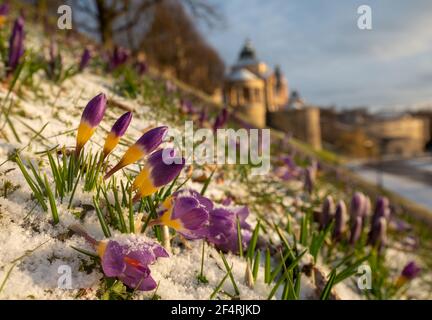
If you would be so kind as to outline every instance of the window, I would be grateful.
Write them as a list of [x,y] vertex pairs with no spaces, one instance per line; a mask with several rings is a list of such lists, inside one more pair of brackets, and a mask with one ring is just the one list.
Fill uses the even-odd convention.
[[261,100],[260,89],[256,88],[254,91],[255,97],[255,101],[257,102],[261,102]]
[[249,88],[245,87],[243,89],[243,95],[245,103],[246,103],[250,102],[251,98],[250,96],[250,92]]

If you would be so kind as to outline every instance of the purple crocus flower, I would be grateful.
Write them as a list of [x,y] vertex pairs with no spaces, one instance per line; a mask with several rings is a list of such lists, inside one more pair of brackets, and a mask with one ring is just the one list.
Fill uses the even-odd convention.
[[119,170],[126,166],[136,162],[152,152],[157,149],[162,142],[168,130],[168,126],[163,126],[154,128],[147,131],[128,149],[118,163],[106,174],[104,178],[106,179]]
[[333,238],[337,241],[341,241],[342,237],[346,230],[346,226],[348,218],[347,217],[347,209],[344,201],[340,200],[337,205],[336,207],[335,214],[335,224],[333,232]]
[[192,102],[189,100],[187,100],[181,99],[180,104],[180,109],[182,113],[187,114],[191,114],[195,112]]
[[58,80],[60,76],[60,72],[62,64],[62,58],[59,52],[57,44],[52,40],[51,42],[50,40],[49,51],[49,57],[48,57],[46,73],[48,78],[52,80]]
[[107,101],[105,94],[101,93],[100,94],[91,99],[85,108],[83,112],[78,130],[76,144],[76,154],[79,154],[82,148],[85,144],[92,136],[97,126],[99,125],[103,118],[105,113]]
[[300,177],[302,172],[301,168],[297,166],[291,156],[282,156],[281,159],[283,165],[279,166],[276,167],[274,171],[275,175],[279,178],[285,181],[288,181]]
[[416,261],[411,261],[404,267],[401,273],[401,275],[409,280],[411,280],[418,276],[421,271],[421,268],[414,262]]
[[151,276],[151,272],[149,265],[154,264],[159,257],[170,257],[163,247],[156,243],[148,241],[141,237],[133,235],[123,235],[114,239],[109,239],[98,241],[91,236],[77,223],[68,227],[73,231],[84,238],[93,246],[101,260],[101,263],[104,274],[108,277],[116,277],[131,289],[143,291],[147,291],[155,289],[157,285],[155,281]]
[[165,82],[165,86],[167,93],[171,94],[176,92],[177,90],[177,86],[172,81],[168,80]]
[[6,3],[4,3],[0,5],[0,16],[5,16],[9,14],[10,8],[8,4]]
[[209,212],[213,209],[213,205],[212,201],[193,190],[182,190],[167,198],[162,205],[162,209],[159,218],[153,221],[152,224],[160,224],[168,226],[174,229],[188,239],[196,239],[205,238],[207,234],[209,219]]
[[20,61],[20,59],[24,53],[24,17],[19,17],[15,20],[13,28],[12,33],[9,40],[9,54],[7,64],[7,73],[10,74],[16,69]]
[[105,141],[105,143],[103,151],[103,158],[105,158],[117,145],[120,139],[125,133],[132,119],[132,112],[126,112],[115,122],[112,128]]
[[379,218],[384,217],[387,222],[390,216],[390,209],[389,202],[388,198],[384,197],[379,197],[376,202],[374,213],[372,217],[372,225],[376,223]]
[[10,9],[8,4],[7,3],[3,3],[5,4],[0,5],[0,27],[4,25],[7,19],[7,17],[9,13]]
[[400,275],[397,279],[396,282],[396,287],[400,287],[409,281],[413,280],[415,278],[420,274],[421,270],[421,268],[417,265],[415,261],[410,261],[409,263],[405,265]]
[[160,257],[170,257],[163,247],[155,243],[147,242],[137,237],[125,238],[124,241],[109,240],[108,242],[101,242],[98,247],[103,271],[107,277],[116,277],[131,289],[143,291],[149,291],[156,288],[157,284],[151,275],[151,271],[149,265],[153,264]]
[[362,231],[363,219],[361,216],[357,216],[351,226],[350,239],[350,244],[353,245],[360,239]]
[[213,128],[214,132],[215,131],[218,129],[223,128],[226,124],[228,120],[228,110],[225,106],[217,116],[214,123]]
[[334,218],[335,212],[335,204],[333,199],[331,195],[328,195],[324,200],[322,205],[321,212],[320,225],[321,229],[325,229],[331,222]]
[[381,249],[382,248],[386,245],[387,239],[387,221],[385,217],[381,217],[376,220],[376,221],[372,226],[368,236],[368,243],[372,245],[373,246],[377,246]]
[[202,108],[202,109],[199,115],[198,121],[199,127],[204,127],[204,125],[208,120],[208,115],[207,110],[206,108]]
[[314,187],[316,176],[316,169],[310,166],[304,170],[304,189],[308,194],[312,194],[313,189]]
[[110,57],[109,66],[109,70],[112,71],[119,67],[120,66],[126,63],[129,57],[129,52],[125,49],[121,47],[117,46],[115,46],[112,54]]
[[207,240],[215,245],[219,249],[226,252],[231,251],[229,252],[238,253],[239,251],[238,236],[237,225],[237,218],[240,223],[243,249],[247,246],[251,238],[251,226],[245,221],[249,214],[248,206],[236,207],[230,207],[220,206],[213,209],[210,214],[208,233]]
[[371,201],[369,197],[369,196],[364,195],[365,199],[364,217],[363,215],[364,219],[365,218],[370,216],[371,214]]
[[137,61],[135,64],[135,69],[137,74],[140,76],[144,75],[147,71],[148,70],[148,66],[147,66],[146,62],[142,61]]
[[81,57],[78,70],[81,72],[87,67],[91,59],[91,53],[89,49],[87,48],[85,48],[81,56]]
[[350,209],[350,218],[353,222],[358,216],[362,217],[365,213],[365,205],[366,207],[365,200],[365,196],[360,192],[355,192],[351,200]]
[[185,164],[185,158],[177,158],[174,149],[170,148],[158,150],[151,154],[148,159],[146,164],[139,174],[138,174],[133,183],[133,189],[138,191],[134,198],[134,201],[138,200],[143,197],[148,196],[158,191],[162,187],[174,180],[182,170]]

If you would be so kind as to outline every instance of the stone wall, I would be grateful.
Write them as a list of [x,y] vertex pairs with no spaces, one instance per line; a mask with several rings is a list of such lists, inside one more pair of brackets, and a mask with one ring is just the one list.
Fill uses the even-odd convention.
[[292,133],[293,136],[309,144],[315,149],[321,149],[321,138],[320,115],[320,111],[318,108],[310,107],[298,110],[287,110],[267,113],[267,125],[287,133]]

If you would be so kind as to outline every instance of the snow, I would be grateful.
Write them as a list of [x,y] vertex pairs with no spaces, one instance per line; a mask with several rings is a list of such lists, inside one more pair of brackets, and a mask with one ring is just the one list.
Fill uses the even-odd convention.
[[[92,193],[83,192],[81,184],[77,189],[72,210],[67,208],[69,198],[57,202],[61,222],[53,227],[50,213],[44,213],[31,197],[32,192],[16,165],[6,159],[16,149],[22,149],[21,156],[42,165],[42,169],[48,171],[48,179],[52,180],[46,161],[39,153],[57,145],[73,148],[75,144],[75,130],[78,126],[82,110],[91,98],[101,92],[107,94],[109,100],[118,102],[127,109],[134,111],[134,117],[125,137],[110,158],[111,165],[125,151],[126,146],[134,142],[148,126],[163,125],[174,126],[167,115],[141,103],[137,100],[128,100],[118,96],[112,89],[112,78],[84,72],[68,80],[60,87],[41,80],[40,88],[45,95],[44,100],[31,92],[25,92],[25,98],[21,99],[12,93],[15,102],[11,117],[17,130],[20,134],[21,143],[17,142],[9,127],[4,128],[7,137],[0,139],[0,164],[4,162],[0,169],[0,281],[0,299],[75,299],[78,295],[82,299],[96,299],[103,275],[98,267],[94,267],[90,258],[74,250],[72,246],[90,251],[94,250],[83,238],[70,232],[67,227],[78,222],[75,213],[80,210],[80,205],[92,203]],[[159,284],[157,294],[163,299],[208,299],[226,273],[225,268],[218,253],[213,247],[206,245],[204,265],[204,274],[208,281],[207,285],[197,281],[200,270],[202,241],[189,242],[190,248],[174,244],[169,258],[160,258],[150,267],[152,276]],[[233,206],[247,205],[255,199],[247,184],[237,182],[239,178],[227,169],[219,180],[215,178],[209,186],[205,195],[219,204],[228,197],[233,198]],[[263,282],[264,264],[262,260],[255,286],[251,289],[245,282],[246,260],[231,254],[226,254],[227,259],[240,292],[240,299],[266,299],[275,283],[268,285]],[[251,183],[281,196],[283,205],[287,208],[303,206],[304,200],[295,193],[303,187],[300,181],[293,181],[287,184],[289,191],[281,190],[265,177],[254,177]],[[110,105],[102,124],[85,150],[99,150],[110,127],[125,110]],[[251,206],[248,222],[254,226],[258,219],[263,217],[275,223],[285,223],[289,217],[285,211],[269,209],[265,212],[259,212]],[[90,211],[81,222],[86,231],[97,240],[105,238],[94,211]],[[309,277],[302,273],[300,299],[317,299],[317,287],[313,274]],[[334,291],[341,299],[358,299],[359,294],[348,281],[337,285]],[[399,250],[391,250],[388,255],[397,269],[412,257]],[[60,281],[65,267],[71,272],[71,288],[65,288]],[[209,173],[203,170],[196,170],[195,176],[184,186],[200,191],[203,183],[193,182],[197,174]],[[262,236],[276,246],[281,243],[276,232],[269,232]],[[227,278],[221,291],[234,294],[232,282]],[[134,299],[147,299],[152,297],[154,292],[137,292]],[[312,264],[312,257],[307,253],[300,262],[301,267]],[[5,182],[11,183],[7,197],[3,197]],[[330,270],[324,266],[317,266],[326,276]],[[0,86],[0,97],[4,98],[8,92]],[[280,298],[283,288],[279,288],[274,298]],[[216,298],[229,299],[228,295],[220,293]],[[35,134],[46,124],[45,128],[37,138]],[[114,232],[115,239],[125,239],[119,234]],[[416,195],[421,198],[421,189]],[[298,224],[292,227],[298,231]]]

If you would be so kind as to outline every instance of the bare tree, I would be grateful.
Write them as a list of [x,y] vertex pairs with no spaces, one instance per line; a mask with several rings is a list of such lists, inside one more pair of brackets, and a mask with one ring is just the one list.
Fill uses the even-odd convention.
[[[134,41],[137,32],[142,35],[151,24],[152,20],[152,13],[156,5],[169,0],[74,0],[69,0],[68,3],[73,7],[75,23],[85,32],[94,36],[101,41],[104,46],[111,47],[115,41],[123,42],[127,38],[127,44],[133,51],[139,45]],[[177,0],[177,2],[183,5],[194,17],[205,22],[208,26],[212,27],[222,20],[221,16],[214,6],[210,5],[204,0]]]

